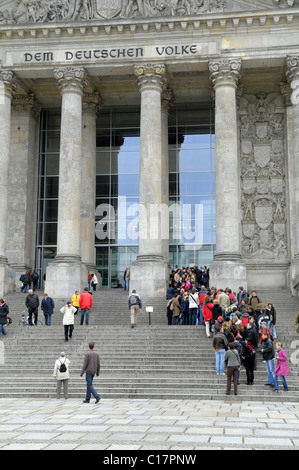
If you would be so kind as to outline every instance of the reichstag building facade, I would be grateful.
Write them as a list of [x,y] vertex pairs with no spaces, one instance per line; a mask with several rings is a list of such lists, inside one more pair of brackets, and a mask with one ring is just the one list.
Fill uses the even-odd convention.
[[0,297],[17,287],[21,273],[36,269],[47,292],[54,297],[66,297],[86,285],[88,272],[100,272],[104,288],[122,283],[125,267],[131,267],[131,286],[141,294],[165,294],[170,268],[197,265],[210,267],[210,284],[219,287],[288,287],[296,294],[299,281],[299,0],[2,0],[0,14]]

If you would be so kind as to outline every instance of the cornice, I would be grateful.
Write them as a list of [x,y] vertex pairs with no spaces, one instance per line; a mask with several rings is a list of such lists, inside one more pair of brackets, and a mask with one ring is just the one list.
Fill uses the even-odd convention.
[[97,36],[105,35],[142,34],[162,32],[166,33],[175,31],[178,32],[209,30],[221,30],[245,28],[276,27],[295,25],[299,24],[299,8],[283,9],[257,11],[220,13],[212,13],[199,16],[178,17],[148,18],[121,19],[101,21],[95,20],[64,23],[22,24],[0,25],[0,39],[19,39],[23,40],[29,38],[67,37],[92,35]]

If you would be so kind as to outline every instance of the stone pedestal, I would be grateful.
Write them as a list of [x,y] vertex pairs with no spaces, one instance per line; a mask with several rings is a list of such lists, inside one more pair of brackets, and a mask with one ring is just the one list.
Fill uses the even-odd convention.
[[58,221],[57,255],[53,263],[47,267],[45,289],[51,297],[65,297],[70,298],[77,289],[81,291],[88,283],[88,272],[86,266],[82,263],[80,246],[81,230],[80,206],[81,200],[80,191],[81,187],[82,153],[82,96],[85,85],[85,70],[80,67],[69,67],[54,70],[55,77],[58,81],[62,96],[61,135],[60,153]]
[[162,64],[145,64],[140,66],[136,66],[135,70],[141,94],[141,121],[140,176],[140,200],[139,223],[139,256],[131,268],[130,288],[135,289],[141,295],[165,295],[168,277],[168,262],[165,258],[165,243],[169,238],[168,208],[163,190],[165,174],[165,165],[163,160],[162,117],[162,93],[166,88],[167,81],[166,74],[166,67]]
[[209,63],[211,77],[215,90],[215,150],[216,172],[216,255],[210,266],[210,285],[219,288],[229,287],[235,289],[241,285],[247,289],[246,266],[241,255],[241,203],[238,146],[237,112],[236,91],[241,74],[242,63],[241,59],[223,59]]
[[4,297],[9,291],[13,290],[15,284],[14,281],[14,274],[9,265],[8,266],[7,253],[7,231],[8,209],[8,195],[9,191],[8,182],[8,174],[10,154],[11,119],[11,104],[12,96],[17,86],[17,79],[12,71],[6,70],[8,71],[0,71],[0,158],[0,177],[1,181],[0,200],[0,297]]

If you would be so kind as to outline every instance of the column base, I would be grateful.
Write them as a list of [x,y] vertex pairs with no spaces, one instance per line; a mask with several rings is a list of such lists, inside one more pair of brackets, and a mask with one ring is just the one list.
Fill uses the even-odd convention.
[[227,286],[233,291],[237,293],[240,286],[247,290],[247,271],[245,262],[242,260],[241,256],[234,254],[225,253],[216,255],[210,266],[210,279],[209,283],[210,287],[213,287],[225,289]]
[[68,257],[58,256],[53,263],[49,264],[47,268],[46,274],[45,291],[50,297],[70,300],[77,289],[81,293],[85,287],[88,287],[88,271],[85,265],[81,261],[79,257],[74,257],[66,256]]
[[0,298],[3,298],[5,301],[5,296],[9,293],[15,291],[16,287],[15,280],[15,275],[14,271],[11,267],[7,262],[7,260],[1,258],[0,261]]
[[134,288],[141,297],[147,297],[162,296],[166,298],[166,293],[169,281],[169,275],[168,264],[162,256],[152,255],[154,256],[138,256],[136,262],[133,263],[130,269],[130,293]]

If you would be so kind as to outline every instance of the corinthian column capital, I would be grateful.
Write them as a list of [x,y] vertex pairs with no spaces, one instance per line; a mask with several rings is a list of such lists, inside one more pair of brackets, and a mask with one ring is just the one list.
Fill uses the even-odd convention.
[[286,74],[288,82],[290,85],[292,91],[291,96],[291,102],[294,106],[295,105],[299,104],[299,55],[295,56],[291,56],[287,57],[286,64]]
[[58,85],[60,89],[61,93],[68,92],[78,93],[83,94],[87,82],[85,69],[82,67],[65,67],[59,68],[54,69],[54,76],[58,82]]
[[152,88],[159,89],[161,92],[167,89],[167,70],[165,64],[143,64],[134,66],[134,72],[137,78],[137,82],[141,92],[145,88]]
[[210,61],[209,64],[210,78],[215,88],[219,86],[232,86],[236,88],[241,77],[242,67],[242,59],[220,59],[215,61]]
[[7,94],[11,97],[15,92],[19,84],[19,80],[18,79],[14,72],[10,70],[0,70],[0,81],[4,84]]

